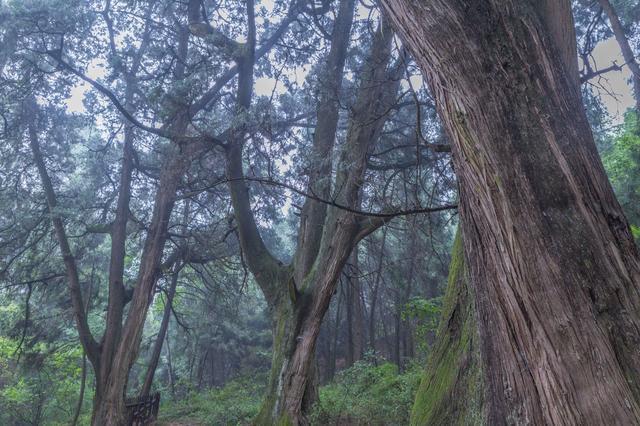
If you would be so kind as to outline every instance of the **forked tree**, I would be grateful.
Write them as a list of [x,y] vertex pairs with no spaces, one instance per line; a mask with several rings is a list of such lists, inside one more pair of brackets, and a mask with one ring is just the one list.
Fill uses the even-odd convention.
[[[395,104],[404,66],[404,57],[392,62],[392,47],[393,33],[386,19],[382,19],[373,39],[362,69],[358,76],[359,83],[353,106],[350,110],[345,142],[339,152],[337,165],[331,162],[337,136],[340,101],[340,90],[354,9],[354,0],[342,0],[333,26],[330,49],[325,68],[319,75],[320,89],[316,110],[317,120],[313,141],[306,200],[301,210],[297,247],[291,264],[284,264],[266,247],[251,208],[250,197],[243,168],[243,148],[249,132],[241,119],[226,147],[227,176],[240,241],[246,262],[265,297],[271,314],[273,334],[273,357],[267,392],[256,423],[261,425],[282,424],[306,424],[309,410],[316,397],[315,348],[322,321],[337,287],[341,273],[356,244],[400,212],[386,212],[370,214],[360,211],[368,156],[381,133]],[[237,113],[240,117],[251,108],[253,80],[253,51],[249,48],[239,63],[239,74],[237,94]],[[253,41],[251,13],[249,13],[248,45]],[[454,206],[419,209],[425,212],[447,210]]]

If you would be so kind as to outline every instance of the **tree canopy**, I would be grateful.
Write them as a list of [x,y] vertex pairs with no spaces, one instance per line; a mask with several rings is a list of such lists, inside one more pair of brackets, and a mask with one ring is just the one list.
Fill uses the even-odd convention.
[[[147,400],[160,391],[160,421],[205,424],[474,424],[579,423],[592,414],[627,421],[640,418],[639,381],[640,273],[636,243],[640,237],[640,66],[640,5],[626,1],[396,0],[248,0],[240,2],[204,0],[0,0],[0,423],[124,425],[134,421],[132,397]],[[617,115],[612,107],[621,90],[631,94],[635,105]],[[598,47],[613,41],[621,55],[602,58]],[[613,87],[610,76],[629,75],[629,85]]]

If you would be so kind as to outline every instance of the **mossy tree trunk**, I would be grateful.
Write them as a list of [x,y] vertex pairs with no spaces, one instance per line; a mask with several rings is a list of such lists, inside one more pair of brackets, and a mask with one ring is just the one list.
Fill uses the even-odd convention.
[[411,425],[472,425],[481,424],[484,417],[483,396],[483,383],[480,356],[479,338],[472,289],[469,284],[469,275],[465,264],[462,237],[458,230],[453,247],[447,287],[444,298],[442,317],[435,342],[429,357],[425,373],[418,390],[411,416]]
[[[301,311],[303,305],[302,301],[293,299],[287,291],[283,291],[273,305],[269,307],[271,315],[273,339],[272,354],[272,363],[266,392],[258,415],[254,421],[255,425],[267,425],[279,423],[287,424],[288,418],[283,408],[283,398],[286,388],[284,376],[291,361],[292,355],[297,343],[297,339],[305,313]],[[315,366],[311,365],[307,375],[308,381],[303,388],[300,409],[301,413],[307,413],[317,396],[317,380]],[[287,283],[282,283],[280,288],[287,289]]]
[[604,172],[583,107],[578,81],[570,1],[498,0],[384,0],[384,5],[427,79],[453,147],[453,157],[460,188],[460,212],[466,262],[477,311],[485,407],[483,421],[489,424],[639,424],[640,416],[640,259],[626,220]]

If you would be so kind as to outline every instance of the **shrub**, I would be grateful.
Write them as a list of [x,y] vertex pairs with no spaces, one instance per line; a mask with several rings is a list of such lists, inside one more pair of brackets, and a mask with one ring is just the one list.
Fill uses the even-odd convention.
[[163,404],[160,410],[160,422],[168,422],[178,420],[183,421],[188,420],[197,424],[208,425],[247,425],[258,413],[264,389],[264,380],[257,380],[255,376],[239,378],[229,382],[223,387],[200,392],[191,392],[188,397],[177,401],[169,401]]
[[413,365],[402,374],[398,374],[397,368],[394,364],[386,363],[377,366],[367,361],[362,361],[355,364],[350,368],[339,373],[334,382],[321,388],[319,402],[314,405],[311,416],[311,422],[315,425],[347,424],[356,425],[397,425],[408,424],[411,409],[421,373],[419,366]]

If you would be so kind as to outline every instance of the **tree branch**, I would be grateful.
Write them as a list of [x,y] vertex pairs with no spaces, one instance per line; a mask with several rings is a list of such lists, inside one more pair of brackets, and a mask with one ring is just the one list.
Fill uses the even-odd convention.
[[30,98],[25,106],[25,114],[31,118],[28,127],[29,141],[46,199],[47,206],[60,248],[67,273],[68,287],[72,302],[75,319],[80,341],[85,351],[94,364],[98,359],[98,345],[90,330],[86,315],[81,291],[79,275],[76,263],[70,247],[62,219],[55,212],[57,201],[54,189],[41,152],[37,131],[33,122],[37,114],[37,105],[34,98]]
[[230,182],[236,180],[241,180],[260,183],[287,189],[297,194],[332,207],[342,210],[364,217],[376,218],[389,220],[395,217],[427,213],[439,212],[440,211],[458,209],[458,204],[446,204],[442,206],[430,207],[422,207],[413,209],[401,210],[391,210],[380,212],[369,212],[350,207],[339,203],[333,200],[322,198],[312,193],[303,191],[289,184],[265,178],[251,177],[244,177],[236,179],[227,179],[226,182]]
[[203,7],[202,0],[189,0],[188,7],[188,26],[189,30],[193,35],[204,39],[213,45],[222,49],[224,53],[230,57],[235,59],[238,54],[242,51],[243,45],[229,38],[225,34],[211,26],[209,23],[204,21],[203,16],[200,12]]
[[621,71],[623,66],[618,65],[614,60],[611,66],[597,70],[593,70],[589,67],[586,73],[582,74],[580,78],[580,83],[582,84],[596,77],[611,71]]

